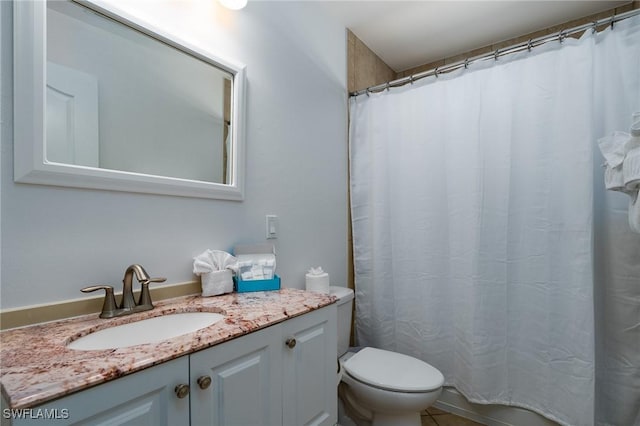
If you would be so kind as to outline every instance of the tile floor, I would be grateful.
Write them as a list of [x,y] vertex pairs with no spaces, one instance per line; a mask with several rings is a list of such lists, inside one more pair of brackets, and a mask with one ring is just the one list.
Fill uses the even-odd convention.
[[422,413],[421,418],[422,422],[422,426],[482,426],[482,424],[468,419],[451,414],[434,407],[430,407]]

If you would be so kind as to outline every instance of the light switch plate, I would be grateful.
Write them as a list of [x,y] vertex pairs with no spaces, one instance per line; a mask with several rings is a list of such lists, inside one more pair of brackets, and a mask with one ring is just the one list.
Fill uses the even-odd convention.
[[266,215],[266,239],[275,239],[277,238],[279,225],[278,220],[278,216],[276,215]]

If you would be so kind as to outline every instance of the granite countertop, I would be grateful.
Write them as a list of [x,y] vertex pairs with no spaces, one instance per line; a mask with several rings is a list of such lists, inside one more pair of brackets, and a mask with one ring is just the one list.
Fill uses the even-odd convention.
[[[334,296],[294,289],[282,289],[277,291],[242,293],[234,293],[213,297],[188,296],[156,302],[153,310],[112,319],[101,319],[95,314],[8,330],[0,332],[0,378],[3,396],[13,409],[30,408],[43,403],[167,361],[223,342],[336,302]],[[69,342],[97,330],[162,315],[198,311],[218,312],[225,315],[224,319],[210,326],[194,332],[159,342],[115,349],[82,351],[66,348]]]

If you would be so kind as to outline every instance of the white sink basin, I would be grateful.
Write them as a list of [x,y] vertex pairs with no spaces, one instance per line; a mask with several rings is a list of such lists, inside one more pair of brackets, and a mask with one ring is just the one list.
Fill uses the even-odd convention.
[[224,315],[218,313],[204,312],[191,312],[165,315],[112,327],[97,331],[72,341],[66,347],[78,350],[98,350],[119,348],[157,342],[193,332],[211,325],[223,319]]

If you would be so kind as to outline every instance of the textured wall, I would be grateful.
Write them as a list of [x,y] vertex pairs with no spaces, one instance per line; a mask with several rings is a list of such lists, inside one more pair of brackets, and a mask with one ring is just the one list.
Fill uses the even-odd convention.
[[396,72],[385,63],[358,38],[349,30],[347,31],[348,37],[348,91],[352,92],[389,81],[396,78]]

